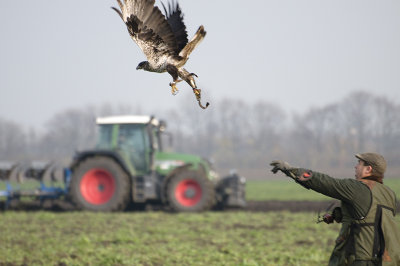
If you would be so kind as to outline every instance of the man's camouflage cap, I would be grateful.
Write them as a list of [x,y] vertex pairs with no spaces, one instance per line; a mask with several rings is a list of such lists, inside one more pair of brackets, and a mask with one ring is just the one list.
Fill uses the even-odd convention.
[[365,162],[372,167],[373,171],[372,170],[373,174],[378,176],[383,177],[384,173],[386,170],[387,164],[383,156],[379,154],[375,153],[363,153],[361,154],[356,154],[355,157]]

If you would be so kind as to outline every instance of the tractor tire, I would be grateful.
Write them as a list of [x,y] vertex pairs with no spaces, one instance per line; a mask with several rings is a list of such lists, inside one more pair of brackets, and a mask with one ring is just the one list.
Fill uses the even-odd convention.
[[71,200],[78,209],[93,211],[104,212],[123,211],[130,201],[131,191],[131,183],[128,175],[117,162],[110,158],[104,157],[90,157],[79,163],[73,170],[73,174],[70,185],[70,190],[69,195]]
[[172,211],[181,212],[199,212],[211,209],[215,202],[215,194],[214,185],[205,175],[195,171],[187,170],[182,170],[169,178],[165,192],[168,206],[170,207]]

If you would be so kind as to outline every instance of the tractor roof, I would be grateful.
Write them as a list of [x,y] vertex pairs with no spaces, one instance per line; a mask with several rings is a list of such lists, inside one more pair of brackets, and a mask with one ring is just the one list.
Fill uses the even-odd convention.
[[153,125],[157,126],[159,125],[159,121],[151,116],[135,115],[122,115],[120,116],[116,116],[98,117],[96,120],[96,124],[147,124],[151,122]]

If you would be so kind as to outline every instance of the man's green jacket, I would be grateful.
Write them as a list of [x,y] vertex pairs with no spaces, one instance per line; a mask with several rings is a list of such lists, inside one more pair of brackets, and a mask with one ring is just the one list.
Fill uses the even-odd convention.
[[[329,261],[329,265],[400,265],[400,230],[394,219],[396,207],[396,198],[395,193],[386,186],[372,180],[364,179],[360,180],[350,179],[336,179],[324,174],[315,172],[308,171],[311,175],[309,180],[297,182],[305,187],[341,201],[342,226],[333,251]],[[294,169],[293,173],[298,176],[304,173],[304,169]]]

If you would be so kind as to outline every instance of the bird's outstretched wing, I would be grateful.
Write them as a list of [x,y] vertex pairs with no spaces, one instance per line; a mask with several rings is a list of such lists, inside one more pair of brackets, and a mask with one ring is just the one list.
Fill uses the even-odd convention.
[[165,6],[161,1],[161,5],[162,4],[167,21],[171,28],[175,36],[176,42],[177,40],[178,50],[180,51],[185,47],[188,42],[188,37],[185,24],[184,25],[183,18],[183,14],[179,5],[177,2],[171,1],[173,2],[169,2],[168,7],[168,11]]
[[179,53],[179,47],[175,35],[165,17],[158,8],[154,6],[155,0],[124,0],[123,4],[121,0],[117,0],[120,10],[114,7],[112,7],[119,15],[127,26],[128,31],[132,38],[142,50],[150,63],[154,63],[158,58],[165,55],[172,56],[177,56]]

